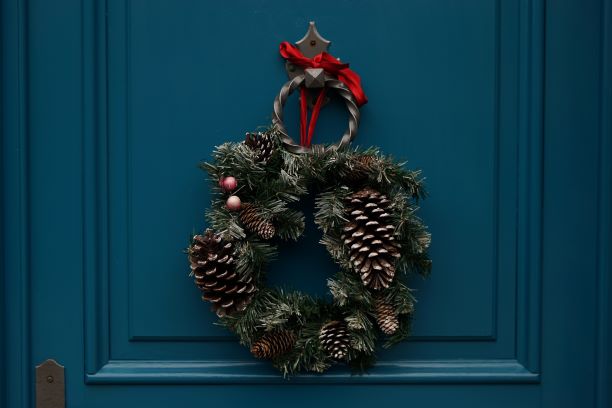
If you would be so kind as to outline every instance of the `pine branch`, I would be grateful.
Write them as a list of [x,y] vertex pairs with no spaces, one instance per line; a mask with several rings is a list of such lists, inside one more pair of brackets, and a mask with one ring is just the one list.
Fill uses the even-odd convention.
[[328,279],[328,286],[332,295],[336,305],[345,309],[350,309],[356,307],[362,307],[366,309],[370,309],[374,306],[374,301],[370,292],[366,290],[355,272],[340,271],[332,278]]
[[408,287],[400,278],[394,280],[390,288],[384,292],[384,298],[386,302],[392,305],[397,315],[408,314],[412,314],[414,311],[414,304],[416,300],[412,294],[413,290]]
[[261,241],[256,238],[251,239],[238,242],[236,250],[236,271],[243,276],[250,275],[259,283],[262,279],[263,269],[268,263],[277,257],[277,247],[273,245]]
[[293,350],[289,353],[280,357],[274,361],[274,365],[286,376],[294,374],[301,371],[307,371],[321,373],[327,370],[332,365],[321,345],[319,341],[319,331],[321,326],[320,322],[308,323],[300,332],[298,339]]
[[316,210],[315,217],[315,222],[324,233],[327,233],[332,230],[337,230],[346,224],[348,221],[345,216],[345,212],[344,199],[350,194],[350,190],[346,187],[339,187],[341,188],[330,189],[319,194],[315,201],[315,206]]
[[285,240],[297,241],[303,234],[305,226],[304,214],[300,211],[286,209],[275,216],[275,220],[277,231],[277,235],[280,239]]
[[237,213],[233,213],[226,209],[224,202],[219,201],[213,201],[211,207],[206,212],[206,218],[211,228],[219,233],[223,235],[224,239],[235,239],[239,240],[245,238],[246,234],[242,226]]

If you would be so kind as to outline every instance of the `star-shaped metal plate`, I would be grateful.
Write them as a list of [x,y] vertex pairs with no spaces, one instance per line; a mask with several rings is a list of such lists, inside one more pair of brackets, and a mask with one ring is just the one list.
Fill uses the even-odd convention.
[[[322,52],[327,52],[332,42],[322,37],[317,30],[315,22],[310,22],[308,30],[304,37],[295,43],[295,44],[305,57],[312,58]],[[287,74],[291,79],[298,75],[303,74],[303,68],[297,67],[287,61],[286,66]]]
[[327,52],[331,42],[322,37],[317,30],[315,22],[310,22],[308,30],[304,37],[300,40],[295,43],[300,50],[306,57],[311,58],[322,52]]

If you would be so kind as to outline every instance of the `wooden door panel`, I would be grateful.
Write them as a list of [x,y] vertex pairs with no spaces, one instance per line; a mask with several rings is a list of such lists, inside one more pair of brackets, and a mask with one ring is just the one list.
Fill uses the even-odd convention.
[[[432,254],[437,263],[429,281],[414,280],[420,300],[412,339],[391,351],[380,351],[381,364],[357,381],[406,381],[449,378],[464,381],[456,372],[473,372],[474,379],[489,376],[500,381],[537,381],[538,334],[529,327],[537,323],[539,306],[536,298],[538,277],[536,244],[530,262],[517,242],[539,242],[532,225],[539,223],[540,195],[526,194],[537,174],[539,168],[541,135],[522,125],[521,111],[537,114],[541,109],[540,95],[532,95],[518,70],[538,75],[540,54],[529,55],[535,36],[519,37],[521,31],[540,29],[541,19],[520,23],[521,5],[481,0],[463,8],[444,2],[438,4],[394,2],[395,18],[384,14],[384,7],[358,1],[350,13],[357,20],[384,27],[361,39],[356,29],[330,23],[326,34],[338,44],[333,52],[346,54],[364,79],[371,102],[364,109],[358,144],[379,145],[384,151],[409,160],[410,165],[424,169],[431,195],[421,210],[435,237]],[[258,19],[248,19],[251,8],[190,2],[174,7],[167,1],[108,1],[108,28],[100,25],[97,34],[107,39],[98,80],[106,97],[107,132],[93,134],[104,147],[91,182],[105,189],[92,192],[102,203],[92,216],[99,229],[87,231],[87,238],[108,258],[108,268],[91,268],[89,276],[107,275],[108,287],[92,286],[85,294],[88,307],[99,308],[100,299],[109,299],[106,325],[96,324],[88,338],[105,338],[110,350],[88,375],[88,381],[123,381],[157,371],[156,381],[175,381],[177,370],[193,381],[208,381],[219,372],[235,372],[230,381],[257,381],[270,375],[268,364],[255,363],[230,335],[217,326],[188,279],[184,252],[191,232],[203,228],[202,214],[210,198],[204,176],[195,166],[207,158],[213,147],[267,122],[274,93],[286,79],[276,48],[280,35]],[[283,284],[282,271],[322,282],[335,271],[321,249],[317,257],[302,254],[303,263],[285,255],[270,271]],[[261,14],[280,13],[299,22],[300,11],[289,5],[269,4],[256,8]],[[342,117],[321,122],[318,133],[331,133],[344,124]],[[136,368],[132,360],[151,360],[150,366]],[[384,55],[394,56],[391,68],[380,60]],[[317,239],[315,231],[306,239],[309,250]],[[231,32],[222,42],[210,40],[225,32]],[[341,10],[321,3],[332,16]],[[429,34],[427,45],[415,40]],[[298,37],[296,28],[283,35]],[[397,71],[393,81],[385,70]],[[326,18],[318,24],[326,30]]]

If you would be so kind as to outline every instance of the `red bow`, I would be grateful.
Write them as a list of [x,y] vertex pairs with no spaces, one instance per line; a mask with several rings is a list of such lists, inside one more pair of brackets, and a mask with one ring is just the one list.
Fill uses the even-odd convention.
[[280,54],[287,60],[293,64],[305,68],[321,68],[326,72],[335,76],[346,85],[353,95],[358,106],[367,103],[367,98],[361,86],[361,81],[359,75],[350,69],[348,63],[342,63],[330,54],[325,52],[319,54],[312,58],[308,58],[303,55],[295,45],[285,41],[280,44]]

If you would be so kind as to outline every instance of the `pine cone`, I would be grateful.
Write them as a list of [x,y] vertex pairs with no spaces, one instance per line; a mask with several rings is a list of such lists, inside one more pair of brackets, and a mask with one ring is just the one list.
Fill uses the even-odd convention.
[[247,203],[243,205],[243,209],[240,215],[240,218],[245,227],[249,230],[258,234],[263,240],[268,240],[274,237],[276,230],[273,224],[261,217],[257,208],[253,204]]
[[347,354],[350,342],[350,339],[347,326],[343,321],[332,321],[327,323],[321,328],[319,336],[320,341],[323,348],[333,359],[340,360],[345,358]]
[[387,302],[381,298],[377,298],[375,304],[376,312],[376,316],[377,322],[382,332],[387,335],[391,335],[395,333],[399,326],[399,322],[398,317],[392,305]]
[[204,235],[195,235],[188,252],[192,273],[195,279],[195,284],[202,292],[202,299],[211,302],[213,311],[220,317],[244,310],[251,300],[257,290],[249,278],[240,277],[235,270],[233,255],[233,242],[225,241],[220,235],[207,230]]
[[353,184],[365,181],[372,170],[372,168],[377,159],[375,156],[369,155],[361,155],[354,157],[351,161],[352,171],[346,176],[346,180],[350,183],[354,183]]
[[350,249],[350,260],[356,272],[360,274],[362,282],[365,286],[375,290],[389,287],[395,275],[395,260],[400,257],[400,246],[395,240],[394,234],[395,228],[391,223],[391,215],[387,212],[390,202],[386,196],[371,188],[366,188],[351,195],[346,199],[348,215],[350,220],[344,228],[341,238]]
[[296,337],[293,332],[286,330],[279,330],[277,331],[265,333],[262,337],[253,343],[251,347],[251,353],[257,358],[261,358],[268,359],[277,357],[291,350],[296,342]]
[[256,161],[261,163],[266,164],[274,152],[275,150],[274,141],[270,135],[266,133],[256,132],[258,133],[246,133],[245,144],[251,148],[252,150],[256,152]]

